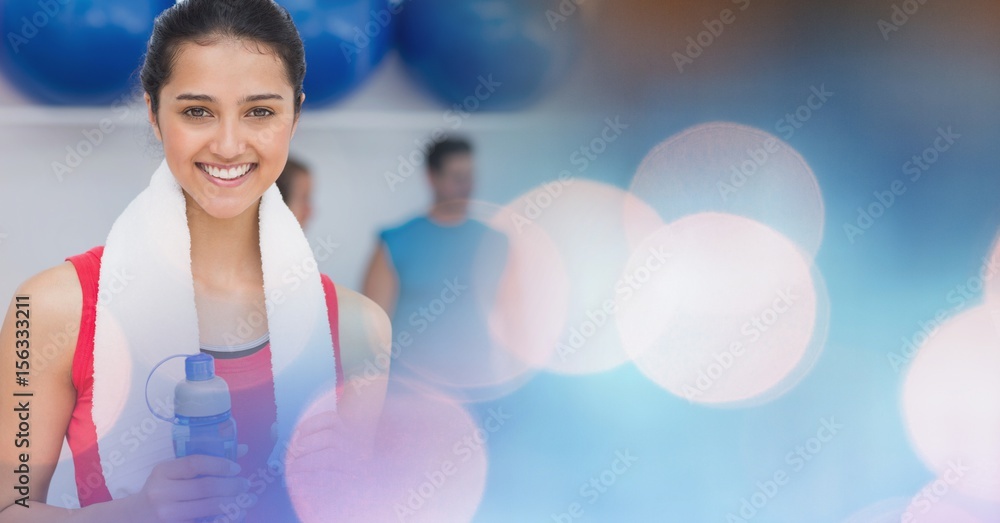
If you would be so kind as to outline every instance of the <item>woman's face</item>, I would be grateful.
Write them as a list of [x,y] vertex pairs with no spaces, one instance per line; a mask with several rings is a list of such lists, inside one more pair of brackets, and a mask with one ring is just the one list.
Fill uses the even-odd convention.
[[[287,79],[285,68],[279,57],[268,49],[253,42],[223,38],[205,47],[191,42],[180,45],[169,81],[161,88],[159,109],[155,116],[150,109],[149,117],[157,137],[162,143],[167,163],[181,187],[207,214],[220,219],[232,218],[248,210],[274,182],[286,163],[290,141],[297,124],[293,101],[294,91]],[[147,108],[151,101],[146,94]]]

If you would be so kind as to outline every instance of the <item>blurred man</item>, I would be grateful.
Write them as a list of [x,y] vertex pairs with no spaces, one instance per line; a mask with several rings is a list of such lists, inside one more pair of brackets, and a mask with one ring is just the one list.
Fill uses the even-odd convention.
[[458,138],[445,138],[431,145],[426,154],[426,174],[433,193],[433,202],[428,212],[393,228],[382,231],[365,279],[363,293],[383,307],[392,318],[393,340],[398,342],[390,372],[392,377],[413,383],[430,384],[461,395],[463,390],[482,385],[489,372],[491,343],[487,321],[507,255],[507,240],[503,235],[484,224],[468,217],[468,203],[474,187],[473,149],[468,141]]

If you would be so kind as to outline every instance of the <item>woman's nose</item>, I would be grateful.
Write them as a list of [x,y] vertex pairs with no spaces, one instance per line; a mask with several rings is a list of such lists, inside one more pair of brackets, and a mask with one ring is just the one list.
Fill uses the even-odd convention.
[[246,149],[246,139],[242,132],[238,121],[228,120],[223,119],[218,126],[214,137],[210,146],[210,151],[214,154],[222,158],[236,158],[242,155]]

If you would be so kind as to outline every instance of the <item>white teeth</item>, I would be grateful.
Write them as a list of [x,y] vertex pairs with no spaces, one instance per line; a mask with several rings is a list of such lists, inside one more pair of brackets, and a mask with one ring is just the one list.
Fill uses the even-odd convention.
[[230,180],[238,178],[244,175],[249,171],[253,164],[242,164],[232,168],[226,169],[220,169],[213,166],[203,164],[199,164],[206,173],[213,177],[226,180]]

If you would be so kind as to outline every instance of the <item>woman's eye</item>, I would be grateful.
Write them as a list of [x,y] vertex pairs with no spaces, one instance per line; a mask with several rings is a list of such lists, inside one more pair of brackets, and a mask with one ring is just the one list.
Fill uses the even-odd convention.
[[206,110],[202,108],[190,108],[185,111],[185,114],[191,117],[196,118],[203,118],[209,115]]
[[254,117],[266,117],[275,114],[271,110],[264,108],[255,108],[251,110],[250,115]]

